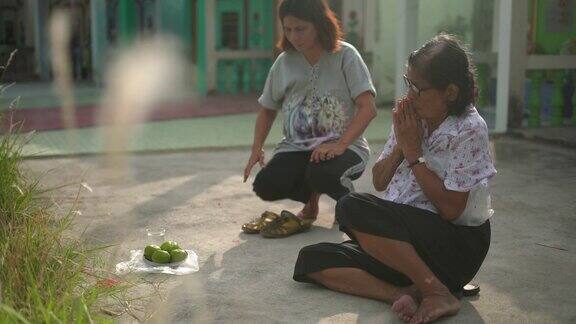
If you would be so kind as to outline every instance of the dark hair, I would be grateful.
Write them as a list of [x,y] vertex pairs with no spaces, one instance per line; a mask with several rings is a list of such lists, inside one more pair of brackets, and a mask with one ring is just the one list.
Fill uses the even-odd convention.
[[460,42],[456,36],[441,33],[430,40],[420,48],[410,54],[408,61],[409,66],[415,70],[420,76],[430,83],[432,87],[441,90],[445,90],[450,84],[454,84],[459,88],[458,97],[453,101],[448,103],[449,114],[458,116],[465,112],[466,108],[474,103],[477,95],[476,78],[476,69],[465,46]]
[[[318,39],[324,49],[329,52],[336,52],[340,47],[339,41],[342,39],[343,35],[338,19],[334,13],[327,4],[325,0],[283,0],[278,7],[278,15],[281,23],[286,16],[291,16],[312,23],[315,27],[318,34]],[[284,34],[276,45],[279,49],[284,51],[295,50],[293,46],[288,40]]]

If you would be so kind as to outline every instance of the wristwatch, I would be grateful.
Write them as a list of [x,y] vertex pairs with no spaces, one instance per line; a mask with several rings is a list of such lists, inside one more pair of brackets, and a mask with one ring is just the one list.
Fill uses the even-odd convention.
[[421,157],[418,158],[415,162],[409,163],[408,167],[411,168],[421,163],[425,163],[426,162],[425,158],[421,156]]

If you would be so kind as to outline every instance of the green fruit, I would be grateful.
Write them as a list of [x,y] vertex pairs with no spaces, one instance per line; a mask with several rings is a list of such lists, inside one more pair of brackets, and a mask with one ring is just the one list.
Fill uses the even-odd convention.
[[166,251],[160,250],[158,250],[154,252],[152,256],[152,261],[158,263],[169,263],[170,261],[170,254]]
[[172,241],[165,241],[160,247],[161,249],[165,251],[170,252],[171,250],[178,249],[180,248],[176,242]]
[[155,251],[161,250],[162,249],[158,246],[156,245],[149,245],[145,247],[144,252],[144,257],[148,260],[152,260],[152,255],[153,255]]
[[171,258],[171,262],[178,262],[186,260],[188,254],[185,250],[179,249],[175,249],[171,251],[170,252]]

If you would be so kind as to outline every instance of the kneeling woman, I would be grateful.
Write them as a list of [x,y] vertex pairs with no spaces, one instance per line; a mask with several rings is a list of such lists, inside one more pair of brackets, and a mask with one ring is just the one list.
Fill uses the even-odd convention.
[[489,138],[486,123],[473,106],[475,92],[474,68],[464,47],[453,36],[439,35],[410,55],[405,80],[408,90],[407,96],[398,102],[393,113],[393,129],[378,162],[373,166],[373,182],[376,190],[383,192],[378,197],[368,194],[351,193],[338,202],[335,214],[341,228],[352,240],[340,244],[324,243],[305,247],[300,252],[293,278],[298,281],[318,283],[334,290],[393,303],[392,310],[404,321],[415,323],[431,322],[441,317],[456,314],[461,304],[452,294],[459,292],[477,273],[488,251],[490,242],[490,210],[489,179],[496,173],[489,151]]
[[[362,174],[369,158],[369,146],[362,134],[376,114],[374,99],[376,93],[368,70],[358,51],[351,45],[340,40],[342,35],[337,19],[324,0],[285,0],[280,3],[278,15],[283,27],[283,36],[278,46],[283,50],[272,66],[259,102],[262,106],[257,118],[251,155],[244,170],[244,181],[248,178],[253,167],[258,163],[263,167],[254,180],[253,189],[257,196],[266,201],[289,199],[303,203],[305,207],[296,215],[284,210],[280,216],[266,211],[260,219],[242,226],[245,233],[259,233],[266,237],[285,237],[308,229],[319,213],[319,199],[322,193],[336,200],[352,191],[352,182]],[[266,165],[262,147],[278,111],[282,111],[284,140],[278,145],[272,159]]]

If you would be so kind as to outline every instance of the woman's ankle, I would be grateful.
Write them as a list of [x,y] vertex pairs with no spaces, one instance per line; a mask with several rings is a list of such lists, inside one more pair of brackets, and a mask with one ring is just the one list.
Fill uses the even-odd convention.
[[318,202],[311,199],[308,203],[304,205],[303,209],[299,212],[297,216],[300,218],[305,219],[316,219],[318,215],[319,211],[319,206]]
[[420,289],[422,297],[422,298],[426,297],[435,296],[445,296],[452,295],[450,291],[447,287],[442,284],[438,285],[435,285],[421,289]]
[[318,211],[317,211],[314,213],[305,212],[303,208],[296,216],[302,219],[313,219],[313,220],[317,219]]

